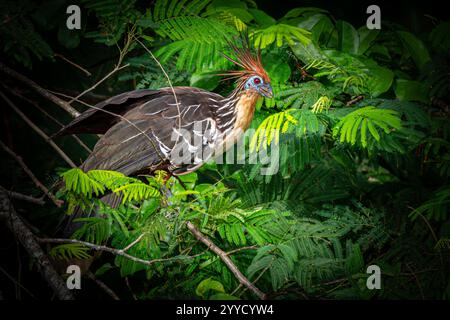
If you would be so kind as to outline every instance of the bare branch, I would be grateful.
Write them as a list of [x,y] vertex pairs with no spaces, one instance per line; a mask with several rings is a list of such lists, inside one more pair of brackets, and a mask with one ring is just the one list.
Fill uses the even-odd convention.
[[[29,290],[25,287],[17,280],[12,276],[5,270],[0,266],[0,272],[1,272],[17,286],[24,290],[24,291],[30,295],[33,299],[38,300],[36,296]],[[1,297],[0,299],[1,301]]]
[[1,141],[0,142],[0,146],[19,163],[19,164],[27,175],[28,175],[37,187],[45,193],[47,197],[51,199],[56,206],[60,207],[63,203],[63,201],[58,199],[51,193],[49,191],[36,177],[26,164],[24,162],[20,156],[19,156],[15,153],[7,146]]
[[54,238],[37,238],[38,242],[45,243],[58,243],[62,244],[65,243],[75,243],[84,245],[89,248],[98,251],[108,252],[114,255],[121,256],[133,261],[139,263],[150,266],[158,262],[163,262],[174,261],[178,260],[191,259],[204,254],[204,252],[196,255],[185,257],[159,258],[161,259],[146,260],[136,257],[126,253],[123,249],[116,249],[108,247],[103,245],[99,245],[84,241],[74,239]]
[[8,227],[17,238],[30,255],[35,259],[42,275],[60,300],[74,300],[73,296],[62,279],[53,267],[49,259],[45,254],[37,242],[32,232],[30,231],[17,214],[11,204],[6,194],[0,191],[0,218],[6,220],[6,224]]
[[56,53],[55,52],[54,56],[59,58],[73,66],[77,68],[83,72],[88,76],[91,76],[91,73],[84,68],[82,67],[78,64],[68,59],[64,56],[60,54]]
[[266,294],[260,290],[244,276],[232,261],[229,257],[227,253],[214,244],[208,237],[204,235],[188,220],[186,224],[189,230],[197,239],[203,243],[212,251],[220,257],[225,264],[235,276],[242,285],[246,287],[259,297],[259,298],[263,300],[266,298]]
[[80,115],[80,112],[73,108],[70,104],[63,100],[52,94],[47,90],[41,87],[33,81],[13,70],[8,67],[0,62],[0,71],[21,82],[29,86],[35,91],[47,99],[53,102],[62,108],[70,114],[74,118]]
[[[10,92],[33,106],[46,116],[48,118],[58,125],[59,127],[63,127],[64,125],[58,120],[41,107],[40,107],[38,103],[28,98],[16,90],[13,89],[5,85],[3,86]],[[78,143],[78,144],[88,152],[91,153],[92,151],[80,138],[75,135],[71,135]]]
[[9,100],[0,90],[0,95],[3,99],[29,126],[43,138],[69,165],[73,168],[77,167],[71,159],[51,140],[45,132],[44,132],[37,126],[19,109],[13,104],[11,100]]
[[127,246],[119,251],[125,252],[127,251],[140,241],[144,236],[145,234],[146,236],[146,233],[142,233],[139,237]]
[[351,100],[346,103],[346,106],[350,106],[355,104],[364,99],[364,96],[362,95],[358,95],[358,96]]
[[119,58],[113,70],[96,83],[92,86],[81,93],[74,98],[71,99],[68,103],[70,104],[75,101],[77,100],[85,94],[93,90],[112,75],[118,71],[124,68],[129,66],[129,64],[123,65],[122,64],[123,60],[129,49],[132,43],[132,42],[134,35],[135,29],[133,26],[133,29],[128,32],[127,35],[123,49],[119,49],[120,55],[119,53]]
[[242,247],[226,252],[227,255],[230,255],[235,253],[238,252],[245,250],[254,250],[258,249],[258,246],[254,245],[255,246],[248,246]]
[[116,66],[113,70],[92,86],[76,96],[77,97],[72,98],[68,103],[70,104],[75,101],[77,100],[85,94],[93,90],[99,85],[115,73],[120,70],[124,68],[129,66],[129,64],[125,64],[127,65],[120,66]]
[[[152,58],[158,65],[162,71],[167,80],[173,94],[178,113],[178,128],[180,131],[181,127],[181,114],[178,99],[175,91],[169,76],[162,65],[159,61],[154,55],[139,39],[135,38],[136,42],[137,42],[149,53]],[[180,136],[178,136],[176,141],[175,142],[176,145]]]
[[32,203],[40,205],[44,205],[45,203],[46,202],[41,199],[37,198],[19,193],[18,192],[10,191],[1,186],[0,187],[0,191],[2,191],[6,193],[10,198],[15,198],[13,199],[21,200]]
[[88,278],[92,280],[101,288],[110,296],[111,296],[113,300],[120,300],[120,299],[114,291],[110,288],[102,281],[97,278],[91,271],[88,271],[86,274]]

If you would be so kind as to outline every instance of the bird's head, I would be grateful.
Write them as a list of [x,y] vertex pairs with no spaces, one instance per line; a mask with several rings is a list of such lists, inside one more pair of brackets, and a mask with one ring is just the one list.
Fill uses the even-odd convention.
[[270,79],[262,64],[261,59],[260,51],[256,54],[252,54],[248,46],[244,46],[244,48],[239,48],[231,43],[230,46],[234,52],[235,58],[231,58],[229,55],[223,54],[225,58],[242,68],[242,70],[236,70],[230,71],[225,74],[230,78],[237,78],[237,90],[242,90],[255,92],[265,97],[272,98],[273,94],[272,88],[270,83]]
[[258,75],[254,75],[250,77],[245,81],[244,88],[246,90],[253,90],[257,92],[261,95],[265,97],[271,98],[273,97],[273,93],[272,88],[270,84],[270,81],[265,81],[263,77]]

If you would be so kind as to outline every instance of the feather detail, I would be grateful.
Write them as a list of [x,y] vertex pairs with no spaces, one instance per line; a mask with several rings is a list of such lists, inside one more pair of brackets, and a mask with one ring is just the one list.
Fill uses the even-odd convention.
[[256,55],[252,54],[251,50],[249,48],[248,42],[244,42],[244,47],[240,48],[233,44],[229,43],[230,48],[234,51],[235,59],[226,54],[222,53],[225,58],[243,69],[244,70],[237,70],[227,71],[218,75],[225,76],[225,79],[237,79],[237,87],[242,90],[243,85],[249,77],[256,75],[260,76],[266,83],[270,83],[270,79],[262,64],[261,59],[261,55],[259,49]]

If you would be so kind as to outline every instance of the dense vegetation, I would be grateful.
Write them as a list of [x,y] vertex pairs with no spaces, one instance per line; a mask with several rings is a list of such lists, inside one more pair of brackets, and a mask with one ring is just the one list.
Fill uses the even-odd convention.
[[[417,35],[398,24],[382,20],[382,30],[372,30],[333,18],[332,12],[312,7],[296,7],[277,20],[258,8],[254,1],[158,0],[151,5],[137,1],[82,1],[82,31],[69,31],[65,26],[67,1],[57,0],[35,7],[26,1],[2,2],[1,14],[11,20],[0,24],[2,60],[11,67],[21,70],[52,89],[74,96],[95,84],[112,70],[116,71],[93,91],[108,96],[136,88],[158,88],[168,86],[167,78],[159,66],[159,61],[173,84],[200,87],[225,95],[233,89],[233,82],[221,80],[217,73],[234,67],[220,53],[230,51],[226,42],[235,40],[244,32],[261,51],[263,62],[272,81],[275,98],[259,100],[252,128],[257,130],[255,136],[247,141],[250,150],[279,153],[279,170],[267,175],[260,175],[261,164],[207,164],[195,173],[180,177],[186,189],[173,177],[164,184],[164,173],[137,179],[115,172],[70,170],[54,151],[43,151],[47,146],[11,111],[5,112],[8,124],[2,131],[2,140],[19,153],[41,179],[65,204],[57,209],[50,200],[44,207],[15,202],[40,237],[50,236],[65,210],[69,215],[75,206],[97,207],[103,217],[85,217],[73,238],[120,249],[133,244],[126,253],[144,260],[162,259],[148,265],[105,252],[92,263],[91,271],[123,298],[255,298],[254,294],[241,285],[220,257],[195,238],[185,225],[190,221],[230,257],[239,270],[270,298],[285,299],[337,298],[380,299],[414,298],[441,299],[450,297],[449,265],[450,225],[448,206],[450,200],[449,79],[450,22],[432,18],[432,32]],[[1,90],[50,135],[59,127],[32,106],[38,104],[60,122],[69,122],[69,116],[44,99],[31,95],[27,102],[13,93],[19,90],[12,80],[2,81]],[[39,192],[7,154],[3,152],[2,187],[38,196]],[[48,245],[49,255],[61,259],[87,259],[95,253],[80,243]],[[69,137],[54,139],[78,166],[88,152]],[[368,265],[379,265],[382,273],[382,290],[367,290],[366,283]],[[116,210],[100,203],[97,196],[109,192],[123,193],[123,202]],[[89,76],[63,60],[61,56],[87,68],[93,74]],[[92,104],[100,99],[90,91],[79,99]],[[97,296],[94,288],[80,291],[79,296]],[[46,68],[67,71],[55,76],[42,71]],[[80,136],[91,147],[95,142],[96,136]],[[39,150],[26,150],[31,141],[41,145]],[[62,190],[54,186],[59,178],[67,182]],[[85,105],[76,101],[71,104],[80,111],[86,109]],[[21,130],[20,137],[11,138],[13,127]]]

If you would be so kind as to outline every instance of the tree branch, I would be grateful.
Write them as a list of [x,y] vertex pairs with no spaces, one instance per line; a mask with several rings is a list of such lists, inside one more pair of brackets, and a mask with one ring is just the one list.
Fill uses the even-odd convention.
[[225,253],[228,255],[230,255],[235,253],[238,252],[245,250],[253,250],[251,249],[255,250],[258,249],[258,246],[254,245],[252,246],[241,247],[227,252]]
[[81,93],[79,94],[68,102],[69,104],[77,100],[85,94],[93,90],[99,85],[107,79],[112,75],[118,71],[124,68],[129,66],[129,64],[128,64],[121,66],[117,66],[109,73],[100,80],[93,85],[92,86]]
[[67,102],[50,93],[49,91],[41,87],[33,81],[13,70],[8,67],[0,62],[0,71],[21,82],[27,85],[42,96],[58,105],[70,114],[74,118],[79,116],[80,112],[75,109]]
[[23,161],[22,158],[15,153],[9,148],[1,141],[0,142],[0,146],[19,163],[19,164],[27,175],[28,175],[38,188],[44,192],[48,198],[52,200],[55,205],[59,207],[62,205],[63,201],[56,198],[36,177],[33,173]]
[[135,240],[127,246],[125,248],[121,249],[120,250],[120,251],[125,252],[127,251],[140,241],[144,236],[145,235],[147,234],[145,232],[143,233]]
[[59,58],[73,66],[85,73],[87,76],[91,76],[91,73],[89,71],[82,67],[78,64],[70,60],[64,56],[60,54],[56,53],[55,52],[54,56]]
[[[38,103],[30,99],[25,96],[18,90],[16,90],[8,86],[4,85],[5,89],[6,89],[13,94],[26,102],[30,104],[37,109],[45,116],[51,120],[55,123],[60,127],[64,127],[64,125],[58,120],[41,107],[40,107]],[[73,133],[72,137],[77,141],[80,146],[84,148],[87,152],[91,153],[92,151],[79,137],[74,134]]]
[[47,142],[65,161],[73,168],[77,167],[71,159],[50,139],[48,135],[44,132],[37,126],[19,109],[13,104],[11,100],[9,100],[0,90],[0,95],[2,98],[25,122]]
[[11,231],[18,239],[23,246],[27,251],[36,261],[42,275],[60,300],[74,300],[74,297],[67,287],[65,283],[53,267],[49,259],[45,254],[37,242],[32,232],[27,228],[15,211],[10,202],[6,193],[0,191],[0,218],[6,220],[6,224]]
[[46,202],[41,199],[37,198],[19,193],[18,192],[10,191],[1,186],[0,187],[0,191],[2,191],[4,192],[11,198],[28,202],[40,205],[44,205],[45,203]]
[[358,96],[351,100],[346,103],[346,106],[350,106],[355,104],[364,99],[364,96],[362,95],[358,95]]
[[203,243],[212,251],[220,257],[225,264],[235,276],[242,285],[246,287],[259,297],[259,298],[263,300],[266,298],[266,294],[261,291],[243,275],[229,257],[227,253],[215,245],[208,237],[204,235],[189,221],[187,221],[186,225],[189,230],[197,239]]
[[119,48],[120,54],[119,53],[119,58],[113,70],[89,88],[84,91],[73,98],[68,102],[70,104],[75,101],[87,93],[93,90],[112,75],[122,69],[129,66],[129,64],[122,65],[123,60],[129,49],[132,43],[132,42],[134,35],[135,29],[133,26],[133,29],[128,32],[127,35],[123,49]]
[[[21,288],[23,290],[30,295],[33,299],[38,300],[36,296],[29,290],[25,287],[17,280],[12,276],[5,270],[0,266],[0,272],[1,272],[10,280],[17,286]],[[1,297],[0,299],[1,301]]]
[[111,289],[102,281],[98,279],[97,278],[91,271],[88,271],[86,274],[88,278],[95,282],[98,286],[104,290],[108,295],[112,297],[113,300],[120,300],[120,299],[115,292]]
[[114,255],[124,257],[135,262],[150,266],[158,262],[165,262],[175,260],[192,259],[205,253],[202,253],[187,257],[182,257],[162,258],[150,260],[145,260],[131,255],[124,252],[124,249],[117,249],[108,247],[103,245],[99,245],[88,242],[75,239],[53,238],[37,238],[38,242],[43,243],[61,243],[59,244],[68,243],[76,243],[84,245],[89,248],[98,251],[108,252]]

